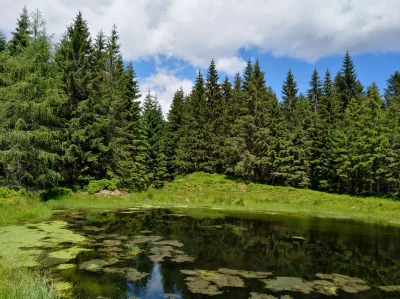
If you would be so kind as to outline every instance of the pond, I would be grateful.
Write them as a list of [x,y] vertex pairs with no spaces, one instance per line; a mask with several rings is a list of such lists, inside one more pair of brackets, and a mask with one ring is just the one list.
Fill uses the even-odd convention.
[[[225,212],[221,210],[160,208],[132,208],[124,211],[91,212],[87,214],[59,212],[53,222],[23,228],[33,235],[37,234],[43,242],[37,245],[17,245],[32,252],[41,267],[48,268],[57,286],[66,297],[89,298],[234,298],[328,298],[334,296],[341,298],[400,298],[400,228],[345,220],[260,213]],[[55,223],[59,231],[52,231],[43,236]],[[68,237],[62,240],[49,241],[60,235]],[[0,232],[0,247],[2,238],[7,232]]]

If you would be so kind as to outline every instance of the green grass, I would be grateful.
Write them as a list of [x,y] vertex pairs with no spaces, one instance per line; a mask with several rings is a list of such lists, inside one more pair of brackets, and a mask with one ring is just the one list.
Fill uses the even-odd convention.
[[150,189],[144,192],[130,194],[124,197],[110,197],[94,195],[86,193],[76,193],[59,197],[43,203],[36,198],[29,199],[21,197],[0,199],[0,207],[7,212],[0,214],[0,225],[16,223],[27,221],[40,221],[50,217],[52,210],[65,209],[97,210],[102,209],[121,209],[136,206],[156,206],[203,207],[218,208],[228,210],[281,212],[286,213],[341,218],[350,218],[370,222],[377,222],[389,224],[400,225],[400,202],[392,198],[368,197],[361,197],[337,194],[332,194],[310,190],[250,183],[239,179],[231,179],[223,175],[197,173],[178,178],[160,190]]
[[43,203],[38,196],[29,196],[16,194],[7,198],[0,198],[0,226],[16,224],[27,222],[39,222],[47,219],[51,217],[52,213],[52,209],[48,206]]
[[55,209],[114,209],[130,207],[137,205],[154,206],[176,206],[221,208],[227,210],[260,211],[279,212],[341,218],[350,218],[370,222],[379,222],[400,225],[400,201],[393,199],[374,197],[361,197],[337,194],[332,194],[305,189],[297,189],[289,187],[274,186],[250,183],[239,179],[231,179],[223,175],[197,173],[176,179],[160,190],[151,189],[142,193],[135,193],[123,198],[110,198],[80,193],[73,194],[54,200],[50,200],[46,206]]
[[4,260],[0,260],[0,298],[5,299],[54,299],[59,298],[56,294],[56,292],[53,287],[49,282],[46,276],[42,273],[34,272],[22,267],[17,267],[17,259],[10,259]]

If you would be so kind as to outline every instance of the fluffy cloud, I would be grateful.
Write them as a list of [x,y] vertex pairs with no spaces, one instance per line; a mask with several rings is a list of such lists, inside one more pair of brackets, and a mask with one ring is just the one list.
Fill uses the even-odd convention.
[[218,70],[224,72],[229,75],[233,75],[237,73],[242,71],[246,65],[246,63],[242,58],[235,56],[233,56],[229,58],[219,58],[216,62],[216,66]]
[[115,22],[118,27],[126,59],[137,59],[160,55],[172,56],[185,60],[197,67],[206,67],[212,57],[219,62],[219,67],[229,73],[235,72],[243,63],[237,56],[240,49],[247,48],[255,48],[262,52],[269,52],[276,56],[288,56],[312,62],[322,57],[342,53],[347,49],[353,53],[399,51],[400,19],[397,14],[400,9],[400,0],[339,0],[331,1],[309,0],[236,0],[225,1],[205,0],[89,0],[15,0],[13,1],[0,1],[0,28],[7,32],[15,28],[15,20],[23,5],[27,5],[29,9],[39,8],[48,20],[49,30],[59,36],[80,9],[83,13],[94,33],[102,28],[108,31]]
[[167,116],[174,94],[181,86],[187,95],[191,90],[194,82],[188,79],[182,79],[176,76],[175,71],[170,70],[166,68],[157,68],[157,72],[149,77],[145,78],[139,82],[141,88],[142,100],[150,90],[153,95],[156,95],[162,107],[165,116]]

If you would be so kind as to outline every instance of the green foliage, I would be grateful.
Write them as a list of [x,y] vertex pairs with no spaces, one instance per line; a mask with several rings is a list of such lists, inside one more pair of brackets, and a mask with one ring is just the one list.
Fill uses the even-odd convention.
[[51,199],[54,199],[71,194],[73,192],[72,189],[65,187],[58,187],[50,189],[49,189],[42,192],[41,197],[44,201],[47,201]]
[[102,179],[102,180],[91,180],[86,188],[87,191],[91,194],[97,193],[103,190],[108,190],[113,191],[117,189],[117,184],[114,182],[110,180],[106,179]]

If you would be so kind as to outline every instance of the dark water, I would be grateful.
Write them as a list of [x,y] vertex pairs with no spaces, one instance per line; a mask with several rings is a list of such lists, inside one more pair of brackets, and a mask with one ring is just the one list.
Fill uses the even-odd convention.
[[[74,295],[80,298],[164,298],[164,294],[176,294],[167,298],[212,298],[208,295],[191,293],[185,280],[188,276],[180,271],[197,269],[216,271],[220,268],[254,271],[272,272],[275,277],[297,277],[309,281],[318,279],[314,274],[321,273],[329,274],[336,273],[363,279],[371,290],[354,293],[349,293],[340,289],[336,292],[339,298],[400,298],[400,292],[384,293],[377,286],[400,285],[400,228],[388,227],[343,220],[267,214],[229,213],[205,210],[149,209],[129,212],[110,212],[86,215],[84,219],[79,216],[65,218],[70,224],[70,228],[83,234],[93,241],[87,247],[95,250],[82,253],[72,262],[78,265],[91,260],[109,260],[114,257],[112,265],[91,271],[78,268],[59,271],[55,271],[55,275],[74,284]],[[178,241],[184,245],[180,248],[174,247],[184,256],[194,258],[193,262],[179,262],[171,261],[172,257],[164,257],[164,261],[151,260],[152,248],[159,246],[150,242],[136,244],[141,251],[136,257],[126,258],[127,244],[139,236],[160,236],[164,240]],[[293,298],[329,298],[315,291],[305,295],[301,292],[268,290],[260,279],[248,279],[242,277],[245,287],[220,287],[219,291],[224,293],[211,297],[216,298],[250,298],[250,292],[273,295],[278,298],[283,295],[289,295]],[[126,269],[135,269],[148,275],[140,280],[129,281],[124,273],[108,273],[103,270],[108,267]],[[115,244],[104,251],[104,243],[117,240]]]

